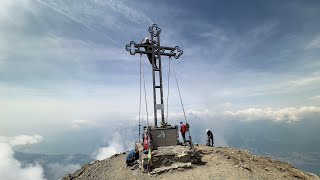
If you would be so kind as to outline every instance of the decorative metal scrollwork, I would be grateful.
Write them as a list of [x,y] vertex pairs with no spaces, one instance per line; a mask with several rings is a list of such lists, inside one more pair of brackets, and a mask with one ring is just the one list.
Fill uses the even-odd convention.
[[135,55],[135,50],[136,52],[135,44],[137,44],[133,41],[131,41],[129,45],[128,43],[126,46],[126,50],[130,52],[131,55]]
[[183,54],[183,50],[180,49],[179,46],[175,46],[175,49],[170,52],[176,54],[174,55],[175,59],[177,59]]
[[157,52],[160,50],[158,49],[159,43],[157,41],[153,41],[153,45],[155,49],[156,53]]
[[153,24],[153,25],[149,27],[149,32],[150,32],[152,36],[157,37],[161,32],[161,28],[158,27],[157,24]]
[[160,46],[159,45],[159,43],[158,42],[154,40],[153,42],[153,46],[156,47]]

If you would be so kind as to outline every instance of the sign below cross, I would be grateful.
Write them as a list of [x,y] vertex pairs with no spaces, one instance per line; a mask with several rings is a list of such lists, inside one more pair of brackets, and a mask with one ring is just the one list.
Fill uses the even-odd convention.
[[[133,41],[126,45],[126,50],[130,52],[131,55],[135,55],[136,53],[141,54],[146,54],[149,60],[152,65],[153,89],[154,109],[154,126],[157,127],[157,122],[158,110],[161,110],[161,127],[166,126],[164,118],[164,109],[163,94],[162,73],[161,60],[161,56],[166,56],[173,57],[177,59],[184,53],[178,46],[170,47],[160,46],[160,38],[161,28],[154,24],[148,28],[148,30],[151,36],[151,41],[142,42],[138,44]],[[157,101],[157,94],[160,93],[160,102]],[[160,81],[156,83],[156,79]],[[158,76],[158,78],[155,77]]]

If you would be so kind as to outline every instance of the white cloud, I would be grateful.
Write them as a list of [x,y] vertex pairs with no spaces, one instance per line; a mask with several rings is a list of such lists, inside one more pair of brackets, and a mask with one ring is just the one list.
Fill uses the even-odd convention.
[[305,49],[310,50],[311,49],[320,48],[320,35],[316,37],[305,46]]
[[58,163],[52,163],[47,165],[48,172],[47,172],[51,179],[59,179],[65,176],[66,174],[71,173],[72,173],[78,169],[79,169],[82,167],[78,164],[66,164],[66,165]]
[[320,95],[316,95],[318,96],[314,96],[309,99],[316,100],[320,100]]
[[[207,118],[212,117],[216,115],[216,113],[211,111],[207,109],[201,111],[190,109],[186,111],[186,115],[188,119],[188,117],[194,118],[192,117],[201,118]],[[169,112],[169,119],[179,119],[181,121],[184,117],[184,115],[181,109],[181,112]],[[149,114],[149,122],[153,123],[153,114]],[[148,116],[144,115],[140,117],[142,121],[147,121],[147,117]],[[139,117],[137,115],[134,119],[134,120],[138,120]]]
[[[287,107],[279,109],[275,109],[270,107],[264,108],[252,108],[224,111],[222,110],[219,112],[207,109],[201,111],[195,110],[188,110],[186,113],[187,119],[192,120],[190,121],[197,120],[206,120],[211,122],[214,120],[219,120],[217,121],[226,120],[252,121],[266,120],[278,122],[294,122],[309,119],[320,119],[320,107],[310,106],[304,106],[302,107]],[[169,116],[171,120],[179,120],[183,119],[183,113],[170,113]]]
[[[135,23],[137,23],[141,22],[141,24],[152,24],[153,21],[152,21],[148,15],[142,12],[138,11],[131,6],[131,7],[128,6],[124,3],[118,0],[109,0],[108,2],[107,0],[107,5],[113,9],[115,11],[120,14],[121,14],[129,20]],[[102,2],[104,2],[103,0]]]
[[289,82],[290,85],[297,86],[304,86],[312,84],[318,82],[320,82],[320,76],[308,76],[310,77],[306,77],[295,80]]
[[11,9],[9,8],[12,8],[16,6],[18,6],[25,7],[29,9],[30,5],[29,4],[29,0],[1,0],[0,3],[0,14],[8,14]]
[[[218,98],[244,98],[256,96],[262,96],[279,95],[284,94],[285,96],[294,94],[291,100],[294,99],[299,98],[295,93],[304,94],[306,90],[313,89],[317,89],[320,84],[320,77],[316,72],[303,75],[296,75],[292,76],[275,74],[269,73],[262,73],[251,71],[245,71],[243,72],[231,73],[228,75],[228,79],[232,79],[236,82],[231,84],[227,84],[224,82],[216,82],[216,84],[220,84],[220,87],[216,88],[219,85],[213,85],[209,84],[203,89],[204,93],[199,94],[198,97],[201,97],[201,94],[209,94],[210,92],[211,102]],[[268,101],[269,99],[264,97],[264,101]],[[251,79],[245,82],[244,79]],[[275,103],[278,100],[274,99]],[[284,104],[288,101],[283,101]],[[193,94],[198,92],[192,92]]]
[[133,145],[132,142],[127,138],[121,136],[119,133],[115,133],[112,139],[109,143],[109,146],[100,148],[92,155],[98,160],[102,160],[108,158],[113,155],[130,149],[130,146],[132,149]]
[[273,32],[275,28],[279,25],[279,22],[275,20],[268,22],[263,24],[259,26],[258,26],[251,31],[253,37],[256,38],[261,38],[259,37],[267,35]]
[[[261,108],[255,107],[251,108],[239,109],[236,104],[233,104],[232,108],[213,109],[195,110],[190,109],[186,111],[187,120],[191,126],[191,130],[193,139],[200,142],[205,139],[205,129],[209,128],[214,130],[216,145],[222,146],[229,145],[225,137],[228,125],[236,121],[242,121],[250,123],[259,121],[274,122],[279,122],[288,123],[311,120],[316,120],[320,119],[320,107],[309,106],[305,107],[286,107],[278,109],[272,108]],[[179,124],[180,121],[184,121],[184,116],[182,112],[178,113],[169,113],[169,120],[170,124],[175,125]]]
[[211,29],[212,30],[208,32],[204,32],[198,35],[200,36],[200,37],[213,39],[219,41],[220,43],[229,41],[230,40],[227,35],[222,28],[216,27],[215,27]]
[[[237,60],[239,56],[242,56],[249,52],[255,46],[271,36],[277,28],[279,21],[273,20],[258,25],[252,29],[246,32],[240,34],[231,30],[221,27],[211,27],[209,31],[199,34],[200,37],[208,38],[210,41],[209,47],[207,49],[210,56],[206,58],[212,59],[216,59],[219,64],[215,64],[216,66],[219,65],[225,66],[227,64],[233,64]],[[193,55],[198,54],[193,52]],[[199,48],[203,51],[202,47]],[[196,47],[191,47],[194,49]],[[190,51],[193,51],[191,48]]]
[[39,143],[45,139],[41,136],[37,134],[33,135],[20,135],[12,137],[10,137],[0,136],[0,142],[6,143],[13,147],[21,145],[30,145]]
[[43,142],[43,137],[39,135],[35,134],[37,135],[28,136],[30,135],[22,135],[16,136],[12,138],[9,140],[9,144],[12,146],[23,145],[28,145],[40,143],[42,140]]
[[102,160],[108,158],[113,155],[122,151],[123,151],[123,146],[122,148],[121,144],[115,144],[111,143],[111,145],[107,147],[105,147],[99,148],[98,152],[96,153],[98,153],[95,158],[98,160]]
[[73,121],[72,122],[72,128],[83,128],[92,127],[96,127],[97,125],[98,124],[93,121],[89,120],[75,120]]
[[23,135],[19,135],[21,136],[12,137],[8,137],[0,136],[0,175],[1,179],[10,180],[44,180],[43,169],[39,164],[33,165],[28,165],[22,168],[22,164],[17,160],[13,157],[14,152],[12,148],[14,146],[19,145],[34,144],[39,142],[43,139],[42,137],[38,135],[31,136]]
[[223,106],[227,108],[229,108],[233,106],[233,104],[229,102],[225,102],[224,104],[223,102]]
[[241,110],[233,111],[225,111],[224,114],[223,114],[225,118],[230,119],[246,121],[268,120],[270,120],[278,122],[291,122],[300,121],[304,119],[316,118],[320,118],[320,107],[308,106],[310,107],[302,107],[298,108],[294,107],[288,107],[276,110],[269,108],[259,109],[261,108],[250,108]]
[[[101,26],[102,27],[110,29],[116,29],[121,30],[127,28],[131,28],[123,21],[128,21],[135,24],[146,24],[151,25],[152,21],[148,15],[143,11],[138,9],[124,1],[107,0],[85,1],[79,1],[66,3],[65,1],[61,0],[57,0],[55,1],[43,1],[49,6],[61,12],[66,15],[71,17],[77,21],[92,27],[96,26],[99,30]],[[99,25],[96,23],[99,22]]]

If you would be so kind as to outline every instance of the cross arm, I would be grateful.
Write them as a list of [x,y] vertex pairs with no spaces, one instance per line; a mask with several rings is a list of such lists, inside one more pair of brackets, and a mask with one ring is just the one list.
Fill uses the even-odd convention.
[[[144,54],[151,54],[152,52],[152,45],[150,44],[140,43],[142,44],[137,44],[133,41],[131,41],[129,45],[128,43],[126,46],[126,50],[130,52],[131,55],[135,55],[135,53]],[[157,46],[153,46],[155,49],[155,53],[158,54],[165,56],[170,56],[168,57],[174,56],[177,60],[183,53],[183,51],[177,46],[173,47]]]
[[[152,48],[152,46],[148,44],[142,43],[140,44],[135,44],[136,49],[137,48],[144,47],[148,48]],[[159,48],[161,51],[170,50],[170,51],[175,50],[175,47],[168,47],[160,46]],[[158,48],[158,46],[153,46],[156,48]]]
[[[153,52],[151,51],[147,51],[139,50],[135,50],[135,53],[142,54],[150,54]],[[160,52],[160,55],[165,56],[170,56],[168,57],[172,56],[176,56],[176,53],[173,53],[169,52],[171,53]],[[156,54],[158,54],[157,52]]]

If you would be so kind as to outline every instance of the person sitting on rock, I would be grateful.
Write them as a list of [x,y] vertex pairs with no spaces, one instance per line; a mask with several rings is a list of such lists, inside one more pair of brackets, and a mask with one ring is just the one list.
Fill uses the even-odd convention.
[[126,158],[126,162],[127,166],[132,166],[136,163],[134,162],[139,159],[139,153],[137,149],[133,149],[135,150],[130,151],[127,156]]
[[205,145],[209,146],[213,146],[214,143],[213,134],[211,131],[212,130],[207,129],[206,131],[207,135],[207,144]]

